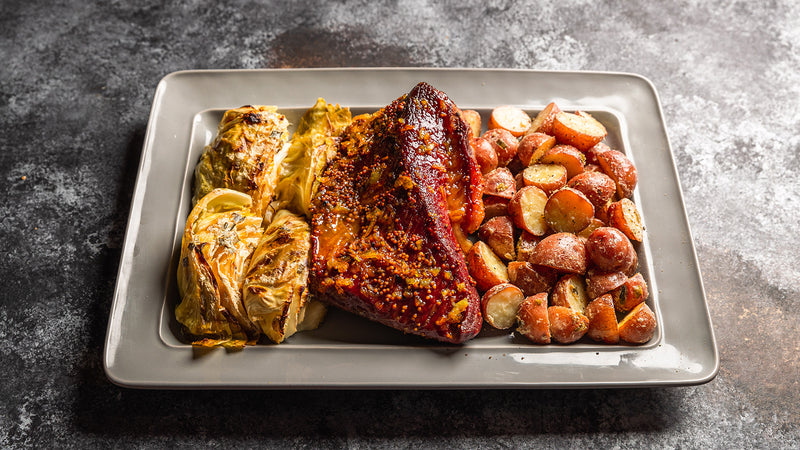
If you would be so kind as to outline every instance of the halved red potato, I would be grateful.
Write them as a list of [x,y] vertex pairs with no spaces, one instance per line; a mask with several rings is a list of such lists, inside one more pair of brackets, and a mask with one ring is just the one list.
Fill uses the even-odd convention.
[[509,201],[508,210],[509,215],[516,226],[527,232],[537,236],[543,236],[547,231],[547,225],[544,218],[544,209],[547,202],[547,196],[543,190],[533,186],[526,186],[518,191]]
[[549,227],[556,232],[567,232],[576,233],[582,230],[590,224],[595,212],[594,207],[584,194],[577,190],[567,187],[559,190],[551,194],[545,206],[545,220]]
[[550,332],[551,338],[557,342],[564,344],[574,343],[587,333],[589,321],[587,317],[580,312],[567,307],[559,306],[550,306],[548,309],[548,316],[550,324]]
[[599,165],[598,155],[612,149],[609,146],[602,142],[601,142],[583,152],[585,153],[587,160],[587,164]]
[[514,325],[516,318],[519,306],[525,298],[522,291],[517,286],[507,283],[492,286],[483,296],[481,302],[483,316],[486,322],[498,329],[507,329]]
[[516,191],[514,176],[506,167],[499,167],[484,176],[484,196],[492,196],[510,199],[513,197]]
[[518,240],[517,241],[516,249],[517,261],[528,261],[529,258],[538,242],[541,240],[541,237],[531,234],[525,231],[522,231]]
[[471,248],[466,256],[466,261],[468,265],[470,275],[475,279],[478,289],[482,291],[486,291],[492,287],[499,284],[509,282],[506,265],[494,253],[488,245],[481,241],[477,241]]
[[488,125],[488,129],[503,129],[509,132],[516,137],[522,136],[531,126],[531,117],[524,111],[517,107],[509,105],[495,107],[491,113]]
[[552,268],[560,272],[582,274],[586,272],[587,264],[587,253],[585,244],[583,239],[571,233],[558,233],[547,236],[537,244],[532,253],[530,260],[531,263],[541,265]]
[[599,270],[609,272],[624,271],[628,270],[636,262],[636,253],[630,241],[622,232],[615,228],[611,227],[602,227],[593,231],[587,239],[586,247],[589,258],[592,262]]
[[549,150],[539,159],[539,163],[546,164],[559,164],[564,166],[567,170],[567,177],[570,179],[584,171],[585,157],[577,148],[569,145],[556,145]]
[[586,292],[585,282],[582,276],[575,274],[563,275],[556,283],[551,294],[551,306],[562,306],[570,308],[579,312],[584,313],[589,299]]
[[524,184],[530,186],[535,186],[541,189],[548,195],[553,192],[565,186],[568,179],[566,166],[558,164],[532,164],[524,169],[522,173]]
[[497,256],[507,261],[515,259],[516,255],[513,223],[509,217],[504,215],[491,218],[483,223],[478,231],[478,238],[490,246]]
[[643,227],[641,221],[641,217],[634,203],[626,197],[621,200],[613,203],[608,207],[608,216],[609,226],[613,226],[621,231],[630,239],[639,242],[643,241]]
[[543,266],[539,266],[523,261],[513,261],[508,264],[508,269],[509,281],[521,289],[526,296],[534,295],[543,292],[548,292],[552,288],[556,278],[556,274],[554,270]]
[[543,133],[535,132],[523,137],[520,141],[518,146],[517,157],[524,166],[528,166],[535,163],[549,150],[554,146],[556,141],[554,137]]
[[656,319],[652,310],[648,307],[646,303],[640,303],[623,318],[619,323],[619,336],[622,341],[634,344],[643,344],[649,341],[654,336],[657,325]]
[[617,194],[620,198],[630,198],[638,181],[637,170],[631,161],[622,153],[616,150],[609,150],[597,156],[598,162],[604,172],[614,180],[616,184]]
[[464,121],[470,128],[474,137],[479,137],[481,134],[481,118],[480,114],[476,111],[467,109],[468,110],[461,110],[461,116]]
[[577,234],[579,237],[588,238],[593,231],[598,228],[606,226],[604,222],[596,217],[595,217],[590,221],[589,225],[579,232]]
[[567,186],[582,192],[596,208],[606,205],[613,197],[616,190],[616,184],[610,177],[603,173],[599,172],[587,172],[585,171],[568,180]]
[[498,165],[498,160],[496,152],[490,142],[482,138],[477,138],[472,140],[472,145],[476,160],[481,169],[482,174],[486,174],[496,169]]
[[614,302],[615,308],[621,312],[626,312],[631,310],[639,304],[644,302],[648,298],[649,294],[646,282],[640,273],[629,278],[621,285],[611,292]]
[[575,114],[568,113],[562,111],[555,116],[553,123],[552,133],[558,142],[574,146],[582,151],[587,150],[603,140],[607,134],[607,132],[604,126],[587,113],[579,111]]
[[585,310],[585,314],[589,321],[587,335],[592,340],[609,344],[617,344],[620,340],[618,324],[613,301],[610,295],[606,294],[599,297],[591,301],[587,306]]
[[517,314],[517,332],[538,344],[549,344],[551,341],[550,326],[547,301],[547,293],[543,292],[526,298],[519,306]]
[[519,144],[517,138],[508,131],[500,128],[491,129],[486,132],[481,137],[489,142],[494,148],[498,158],[498,166],[503,167],[505,166],[516,156]]
[[484,196],[483,198],[485,217],[484,215],[484,220],[487,220],[497,216],[508,215],[508,207],[509,199],[500,197],[488,196]]
[[555,117],[561,110],[555,103],[551,102],[533,119],[530,127],[526,134],[537,132],[552,135],[553,124]]
[[586,280],[587,290],[587,294],[590,299],[593,299],[612,291],[626,282],[628,278],[628,276],[621,272],[606,272],[590,269],[587,273]]

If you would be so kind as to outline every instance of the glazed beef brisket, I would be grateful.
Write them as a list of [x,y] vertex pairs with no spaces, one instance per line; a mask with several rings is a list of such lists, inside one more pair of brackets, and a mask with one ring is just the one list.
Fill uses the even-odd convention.
[[374,114],[358,116],[342,136],[337,153],[319,179],[319,189],[312,203],[311,289],[324,301],[402,331],[447,342],[460,343],[475,336],[481,329],[480,301],[456,239],[476,230],[483,217],[481,174],[470,145],[471,133],[459,115],[457,107],[443,93],[421,82],[409,93]]

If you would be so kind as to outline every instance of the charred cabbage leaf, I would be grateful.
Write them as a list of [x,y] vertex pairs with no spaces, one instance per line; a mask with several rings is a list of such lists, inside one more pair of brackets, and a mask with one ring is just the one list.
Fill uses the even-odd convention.
[[204,151],[195,169],[194,201],[196,202],[216,188],[228,188],[248,194],[253,198],[253,211],[263,216],[274,194],[279,161],[275,156],[288,141],[288,120],[273,106],[243,106],[243,107],[226,111],[218,127],[216,138]]
[[252,212],[252,201],[249,195],[229,189],[215,189],[200,199],[191,212],[187,220],[181,244],[181,255],[178,270],[178,285],[181,301],[175,311],[177,320],[193,338],[195,345],[239,347],[257,341],[258,329],[247,316],[241,296],[245,270],[262,234],[262,217]]
[[310,246],[310,227],[303,218],[286,210],[280,210],[275,215],[272,221],[267,227],[253,255],[245,278],[243,290],[245,308],[251,321],[258,325],[263,333],[274,342],[279,343],[302,328],[308,329],[317,327],[326,309],[320,304],[307,308],[308,292],[307,288],[308,270],[308,257]]
[[316,104],[306,112],[300,121],[285,155],[282,159],[280,170],[280,180],[275,190],[276,198],[274,209],[287,209],[310,218],[309,206],[318,186],[317,178],[326,166],[327,162],[336,152],[339,136],[352,120],[350,109],[327,103],[323,98],[318,98]]

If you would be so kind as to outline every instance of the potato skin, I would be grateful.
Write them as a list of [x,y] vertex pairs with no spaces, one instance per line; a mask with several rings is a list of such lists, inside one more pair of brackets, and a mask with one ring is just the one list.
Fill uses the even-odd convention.
[[548,316],[550,323],[550,334],[552,339],[559,343],[566,344],[575,342],[585,335],[588,331],[589,319],[583,314],[570,308],[561,306],[550,306],[548,309]]
[[472,145],[476,160],[480,167],[483,175],[487,174],[498,168],[498,160],[496,152],[493,146],[486,140],[482,138],[477,138],[472,140]]
[[493,146],[498,158],[498,166],[503,167],[507,165],[516,156],[519,142],[516,137],[506,130],[501,128],[496,128],[486,131],[481,137],[489,142]]
[[578,190],[566,187],[551,194],[545,206],[545,220],[550,228],[556,232],[566,232],[577,233],[589,225],[594,215],[594,207],[590,201]]
[[587,172],[585,171],[568,180],[567,186],[577,190],[584,194],[591,203],[597,208],[604,206],[612,199],[616,190],[616,184],[611,178],[603,173],[597,172]]
[[629,277],[631,277],[635,275],[638,271],[638,255],[635,251],[633,254],[633,261],[631,265],[625,270],[622,272]]
[[541,293],[528,297],[520,304],[517,314],[517,332],[526,337],[536,344],[550,344],[551,339],[550,325],[547,302],[547,293]]
[[556,142],[554,137],[543,133],[535,132],[523,137],[520,141],[518,146],[517,157],[524,166],[528,166],[535,163],[549,150],[554,146]]
[[505,198],[485,195],[483,198],[484,208],[484,220],[488,220],[494,217],[508,215],[508,207],[509,199]]
[[589,257],[592,262],[598,269],[608,272],[626,271],[636,262],[636,254],[630,241],[622,232],[615,228],[611,227],[601,227],[592,232],[587,240],[586,247]]
[[529,261],[531,255],[535,247],[541,239],[541,237],[532,234],[525,231],[522,231],[517,241],[516,252],[518,261]]
[[587,159],[587,165],[590,164],[597,166],[599,166],[598,156],[602,153],[612,149],[608,145],[602,142],[600,142],[592,147],[586,150],[584,153]]
[[556,274],[552,269],[522,261],[513,261],[508,264],[508,273],[510,282],[521,289],[526,296],[531,296],[543,292],[549,292],[555,282]]
[[524,181],[523,172],[519,170],[515,176],[515,187],[518,192],[521,189],[526,185]]
[[506,266],[494,253],[488,245],[481,241],[477,241],[471,248],[466,256],[466,260],[470,274],[475,280],[477,284],[477,288],[482,291],[486,291],[492,287],[499,284],[509,282]]
[[622,341],[633,344],[643,344],[649,341],[653,336],[657,327],[656,319],[653,312],[646,303],[640,303],[623,318],[619,323],[619,336]]
[[608,204],[601,206],[595,208],[595,217],[603,222],[605,223],[603,224],[608,224],[608,208],[610,205],[610,201]]
[[540,158],[539,162],[543,164],[562,164],[567,170],[567,177],[570,179],[584,171],[585,157],[577,148],[569,145],[560,144],[553,147],[549,150]]
[[602,169],[599,165],[590,163],[587,163],[584,167],[584,172],[599,172],[603,173]]
[[514,233],[514,227],[513,223],[509,217],[504,215],[491,218],[483,223],[478,231],[478,235],[479,239],[487,243],[498,256],[507,261],[514,260],[516,256]]
[[621,198],[630,198],[638,182],[638,176],[636,168],[630,160],[622,153],[616,150],[610,150],[598,155],[598,162],[604,172],[616,182],[617,195]]
[[621,272],[604,272],[592,269],[587,272],[586,280],[587,286],[587,294],[590,299],[594,299],[612,291],[626,282],[629,276]]
[[603,140],[607,134],[607,132],[604,126],[587,113],[578,110],[576,114],[561,112],[556,115],[553,122],[552,134],[554,135],[559,143],[563,143],[571,145],[582,151],[587,150]]
[[511,199],[516,192],[514,175],[505,167],[499,167],[485,175],[484,180],[484,195]]
[[535,247],[530,259],[530,263],[541,265],[552,268],[560,272],[582,274],[586,272],[587,266],[587,255],[586,246],[583,240],[577,236],[571,233],[557,233],[548,236],[541,240]]
[[498,128],[506,130],[516,137],[520,137],[530,128],[531,122],[531,117],[521,109],[517,107],[509,105],[495,107],[490,115],[490,119],[488,125],[489,130]]
[[479,137],[481,130],[481,116],[476,110],[461,110],[460,112],[462,120],[464,120],[470,128],[474,137]]
[[586,307],[585,314],[589,320],[587,336],[595,341],[602,342],[608,344],[616,344],[620,341],[618,323],[612,298],[609,294],[605,294],[591,301]]
[[535,132],[540,132],[545,134],[552,135],[553,122],[557,114],[561,112],[561,110],[555,102],[551,102],[541,111],[537,115],[533,120],[529,129],[525,134],[529,134]]

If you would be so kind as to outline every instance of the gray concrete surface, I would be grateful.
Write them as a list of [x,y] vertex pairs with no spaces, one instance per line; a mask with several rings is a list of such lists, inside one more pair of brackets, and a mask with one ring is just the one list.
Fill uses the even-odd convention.
[[[0,5],[0,255],[0,447],[142,447],[469,448],[656,447],[673,448],[800,448],[800,290],[799,221],[800,197],[800,4],[794,1],[746,2],[484,1],[472,3],[427,1],[251,2],[146,1],[140,2],[70,2],[5,0]],[[485,67],[639,72],[653,81],[659,91],[684,193],[721,356],[720,374],[709,384],[683,388],[564,391],[171,392],[127,390],[110,384],[103,373],[101,355],[124,232],[153,93],[160,77],[180,69],[341,66]]]

